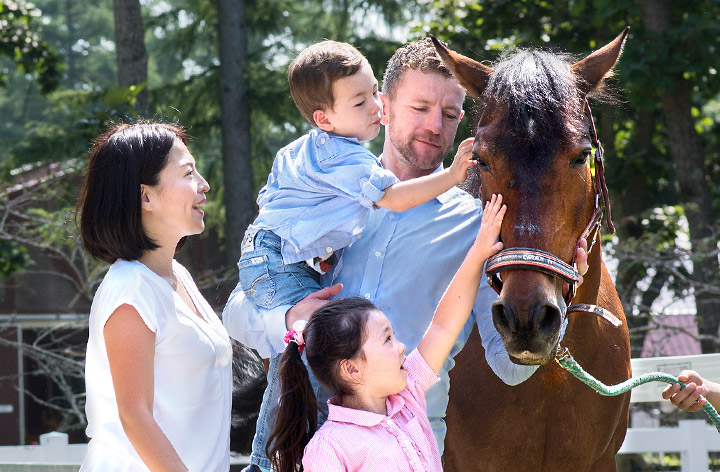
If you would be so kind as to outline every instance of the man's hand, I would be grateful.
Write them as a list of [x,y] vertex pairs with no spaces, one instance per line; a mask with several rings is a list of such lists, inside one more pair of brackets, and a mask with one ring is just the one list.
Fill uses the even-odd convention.
[[314,292],[308,295],[287,311],[285,315],[286,329],[292,329],[293,323],[298,320],[303,320],[308,321],[313,313],[328,302],[330,298],[339,294],[342,289],[342,284],[339,283]]

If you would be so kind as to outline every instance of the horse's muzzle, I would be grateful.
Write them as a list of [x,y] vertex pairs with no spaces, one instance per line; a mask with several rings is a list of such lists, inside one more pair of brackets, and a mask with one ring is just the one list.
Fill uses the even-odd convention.
[[500,335],[511,360],[517,364],[530,365],[539,365],[553,360],[559,340],[563,317],[562,309],[554,302],[546,300],[539,301],[522,306],[513,304],[510,300],[500,297],[492,306],[492,315],[494,324]]

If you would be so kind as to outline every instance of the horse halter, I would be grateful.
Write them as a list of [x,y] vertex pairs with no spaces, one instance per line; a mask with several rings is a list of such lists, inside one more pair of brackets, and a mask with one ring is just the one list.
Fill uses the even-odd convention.
[[[598,313],[594,308],[605,311],[604,309],[590,305],[569,305],[575,295],[580,276],[575,266],[577,249],[582,238],[587,238],[593,233],[587,252],[590,253],[598,237],[602,221],[602,211],[599,200],[602,195],[604,205],[607,211],[607,224],[611,235],[616,231],[611,220],[611,212],[607,186],[605,182],[603,160],[603,148],[598,139],[592,114],[588,101],[585,99],[584,107],[589,120],[590,138],[595,149],[594,156],[595,174],[594,178],[595,198],[595,210],[585,229],[576,242],[571,262],[568,264],[553,254],[534,248],[517,247],[504,249],[488,259],[486,265],[486,273],[488,284],[500,295],[503,283],[499,275],[501,271],[516,269],[539,271],[559,278],[569,284],[569,289],[564,298],[568,308],[567,312],[578,311],[589,311],[600,315],[615,324],[615,320],[619,322],[611,313]],[[609,320],[608,315],[613,318]]]

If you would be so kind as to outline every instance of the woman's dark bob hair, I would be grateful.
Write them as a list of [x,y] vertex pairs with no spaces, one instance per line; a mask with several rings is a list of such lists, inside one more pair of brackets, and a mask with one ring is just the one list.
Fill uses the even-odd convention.
[[[141,184],[153,186],[158,184],[159,174],[167,164],[170,151],[177,138],[187,145],[187,136],[180,125],[157,122],[144,121],[131,124],[117,124],[112,126],[96,139],[89,153],[88,169],[78,204],[80,234],[85,248],[92,257],[111,264],[118,259],[133,260],[140,258],[145,251],[154,250],[159,246],[144,233],[141,218]],[[180,250],[185,241],[183,237],[175,250]]]

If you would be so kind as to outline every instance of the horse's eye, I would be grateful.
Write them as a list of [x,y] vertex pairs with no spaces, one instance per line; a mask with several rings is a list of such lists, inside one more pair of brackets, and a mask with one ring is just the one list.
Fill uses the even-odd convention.
[[485,161],[481,159],[479,155],[473,152],[471,161],[472,160],[476,162],[479,169],[485,171],[489,170],[489,166]]
[[571,167],[580,167],[585,165],[589,157],[590,157],[591,151],[587,150],[582,152],[572,160],[571,165]]

